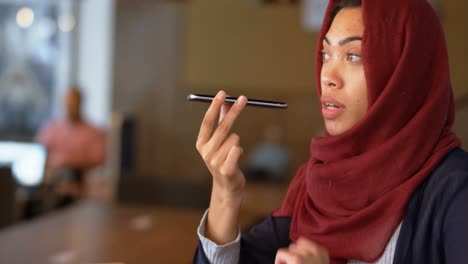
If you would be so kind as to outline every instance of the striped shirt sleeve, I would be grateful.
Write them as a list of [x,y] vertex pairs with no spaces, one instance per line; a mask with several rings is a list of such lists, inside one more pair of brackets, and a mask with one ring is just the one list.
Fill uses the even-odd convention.
[[224,245],[218,245],[204,236],[205,231],[208,209],[204,214],[202,218],[199,226],[197,231],[199,239],[203,248],[204,253],[211,264],[220,264],[218,263],[227,264],[237,264],[239,260],[240,248],[240,230],[235,240]]

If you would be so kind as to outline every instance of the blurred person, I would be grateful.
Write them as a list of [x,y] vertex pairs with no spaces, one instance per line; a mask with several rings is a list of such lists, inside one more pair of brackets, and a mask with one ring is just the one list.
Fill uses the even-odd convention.
[[229,132],[246,104],[247,97],[242,96],[232,105],[224,104],[225,92],[221,90],[205,114],[196,143],[196,147],[212,176],[212,189],[210,205],[203,217],[198,229],[199,243],[194,259],[195,263],[343,264],[348,263],[411,264],[464,263],[468,262],[468,205],[468,153],[460,148],[461,142],[452,130],[454,119],[454,104],[444,32],[436,14],[426,0],[330,0],[319,37],[316,55],[316,73],[317,90],[321,104],[325,136],[311,138],[310,159],[300,167],[290,185],[283,203],[268,217],[245,234],[239,233],[239,218],[247,180],[238,164],[243,152],[239,135]]
[[37,141],[44,145],[48,151],[47,172],[49,181],[58,185],[57,192],[59,199],[58,206],[63,206],[71,203],[84,195],[86,183],[85,175],[90,170],[102,164],[105,159],[105,133],[82,118],[82,109],[83,97],[78,87],[70,87],[64,98],[66,114],[66,118],[62,120],[54,120],[45,125],[38,134]]

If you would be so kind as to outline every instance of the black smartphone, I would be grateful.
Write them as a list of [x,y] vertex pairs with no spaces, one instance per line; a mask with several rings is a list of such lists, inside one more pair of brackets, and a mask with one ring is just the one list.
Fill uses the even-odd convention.
[[[247,101],[247,105],[258,106],[263,107],[282,108],[284,109],[288,107],[287,103],[283,102],[272,101],[253,99],[248,99]],[[192,101],[211,102],[214,98],[216,96],[210,95],[194,94],[190,94],[187,96],[187,100]],[[224,102],[230,103],[234,103],[237,99],[237,97],[226,97]]]

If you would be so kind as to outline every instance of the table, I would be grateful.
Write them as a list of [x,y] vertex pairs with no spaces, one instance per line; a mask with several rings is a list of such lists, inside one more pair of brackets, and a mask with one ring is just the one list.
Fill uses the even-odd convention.
[[[128,264],[163,263],[191,263],[198,239],[196,231],[204,210],[181,208],[170,208],[158,206],[127,205],[88,201],[84,201],[68,209],[57,211],[33,220],[0,231],[0,263],[83,264],[118,262]],[[253,224],[271,213],[273,209],[277,207],[283,198],[286,191],[285,186],[252,183],[247,186],[240,219],[241,229],[245,230]]]
[[196,229],[204,211],[192,209],[177,209],[152,206],[120,205],[87,201],[80,203],[70,208],[55,212],[29,222],[22,223],[0,231],[0,263],[45,263],[100,263],[119,262],[127,264],[164,263],[191,263],[197,242]]

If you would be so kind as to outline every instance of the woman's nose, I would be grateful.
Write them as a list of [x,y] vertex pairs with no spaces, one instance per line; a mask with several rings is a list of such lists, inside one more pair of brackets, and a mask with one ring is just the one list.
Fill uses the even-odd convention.
[[327,64],[322,66],[321,83],[323,88],[341,88],[342,86],[342,79],[340,76],[339,64],[338,66],[337,63],[328,62]]

